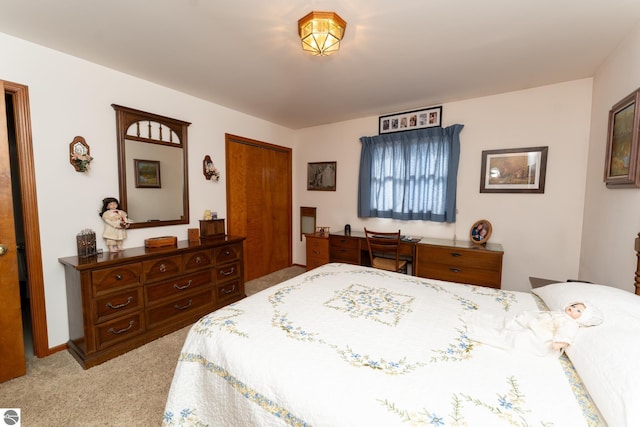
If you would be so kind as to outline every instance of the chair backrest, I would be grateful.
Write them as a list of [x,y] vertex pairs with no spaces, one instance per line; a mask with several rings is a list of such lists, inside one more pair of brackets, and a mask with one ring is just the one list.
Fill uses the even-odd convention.
[[399,257],[399,248],[401,236],[400,231],[396,232],[380,232],[364,229],[371,263],[372,266],[374,257],[383,257],[393,259],[395,259],[396,265],[396,271],[399,267],[400,260]]

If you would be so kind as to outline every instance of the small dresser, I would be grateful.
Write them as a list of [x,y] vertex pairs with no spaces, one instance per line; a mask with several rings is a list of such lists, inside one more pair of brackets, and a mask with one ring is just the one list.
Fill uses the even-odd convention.
[[244,297],[243,248],[244,237],[222,236],[217,239],[209,239],[196,242],[182,241],[171,247],[151,248],[139,247],[88,258],[69,257],[59,259],[65,269],[70,340],[67,348],[85,369],[103,362],[188,325],[207,313]]
[[305,234],[306,242],[306,270],[308,271],[317,267],[329,263],[329,237],[328,233],[323,233],[317,232],[313,233]]
[[503,250],[501,244],[476,245],[467,241],[456,241],[444,239],[437,239],[423,238],[416,247],[416,275],[420,277],[485,286],[495,288],[501,288],[501,283]]

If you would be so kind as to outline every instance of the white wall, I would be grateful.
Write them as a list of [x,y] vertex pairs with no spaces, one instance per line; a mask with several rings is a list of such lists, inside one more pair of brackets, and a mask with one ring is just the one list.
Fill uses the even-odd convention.
[[634,248],[634,239],[640,230],[640,189],[608,189],[603,182],[607,135],[608,113],[612,106],[640,86],[640,24],[611,55],[600,68],[594,77],[593,101],[586,188],[585,212],[580,264],[580,279],[610,285],[630,291],[634,291],[634,273],[636,266],[636,258]]
[[[142,246],[145,238],[163,235],[175,235],[181,240],[187,238],[187,228],[196,227],[206,208],[217,212],[220,218],[226,215],[224,132],[290,147],[292,143],[293,131],[169,89],[51,50],[0,33],[0,79],[29,86],[32,131],[38,200],[49,344],[52,348],[68,341],[68,334],[64,270],[57,258],[76,255],[75,236],[83,228],[91,228],[101,234],[103,225],[98,215],[102,198],[109,196],[118,197],[118,182],[115,113],[113,103],[190,122],[189,141],[190,225],[129,230],[125,247]],[[83,136],[91,148],[92,162],[88,173],[77,173],[69,163],[69,144],[76,135]],[[205,180],[202,171],[202,160],[208,153],[223,177],[216,183]],[[99,247],[106,248],[99,238]]]
[[[355,230],[364,226],[402,230],[406,234],[465,239],[472,223],[484,217],[493,223],[492,242],[501,243],[505,250],[503,280],[506,289],[526,290],[528,276],[567,278],[578,277],[630,289],[634,267],[633,237],[640,229],[639,190],[605,190],[602,179],[607,112],[610,106],[640,85],[640,70],[640,30],[636,31],[596,75],[591,111],[592,79],[586,79],[482,98],[444,104],[443,125],[464,124],[458,188],[458,222],[454,224],[357,218],[357,183],[360,149],[359,137],[377,134],[377,116],[295,131],[281,127],[0,33],[0,78],[29,86],[49,338],[51,348],[68,340],[64,271],[57,258],[75,254],[75,234],[84,228],[103,229],[98,213],[102,197],[118,195],[115,117],[113,103],[192,122],[189,132],[190,225],[131,230],[124,246],[141,246],[145,238],[171,234],[183,239],[207,208],[226,216],[224,132],[293,148],[293,262],[305,264],[304,243],[299,240],[299,206],[318,206],[318,224],[340,229],[349,222]],[[481,150],[549,145],[545,194],[479,194]],[[306,162],[337,161],[337,192],[306,191]],[[95,159],[88,174],[76,173],[68,161],[68,145],[77,134],[86,138]],[[209,153],[222,176],[220,183],[205,180],[201,172],[202,158]]]
[[[470,226],[480,218],[492,222],[493,232],[490,242],[502,243],[505,253],[503,263],[503,289],[528,290],[528,276],[566,279],[577,277],[581,239],[591,100],[591,78],[543,87],[451,103],[443,104],[443,126],[459,123],[465,126],[461,134],[461,153],[458,177],[458,215],[456,224],[444,224],[421,221],[400,221],[385,219],[366,219],[357,217],[357,189],[360,149],[359,137],[378,134],[378,116],[301,130],[297,132],[294,153],[294,209],[298,211],[300,206],[317,206],[318,225],[340,230],[348,222],[354,230],[362,230],[364,226],[375,229],[401,229],[404,234],[468,240]],[[479,192],[481,157],[482,150],[526,147],[549,146],[545,194],[488,194]],[[306,163],[318,161],[337,161],[337,192],[306,191]],[[304,264],[304,242],[299,241],[299,228],[294,230],[294,262]],[[299,213],[295,212],[294,226],[299,227]]]

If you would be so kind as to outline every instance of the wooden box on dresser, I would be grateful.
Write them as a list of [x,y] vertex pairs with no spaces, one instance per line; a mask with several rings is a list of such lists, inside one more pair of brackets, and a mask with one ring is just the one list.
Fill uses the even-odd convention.
[[208,239],[197,242],[181,241],[170,247],[153,248],[137,247],[86,259],[75,257],[59,258],[65,269],[70,341],[67,348],[85,369],[94,366],[190,324],[211,311],[241,299],[245,296],[244,290],[243,237],[233,236],[222,236],[218,239]]
[[501,289],[501,281],[503,250],[500,244],[487,243],[483,245],[476,245],[468,241],[458,241],[442,239],[423,238],[416,247],[416,275],[420,277],[477,285]]

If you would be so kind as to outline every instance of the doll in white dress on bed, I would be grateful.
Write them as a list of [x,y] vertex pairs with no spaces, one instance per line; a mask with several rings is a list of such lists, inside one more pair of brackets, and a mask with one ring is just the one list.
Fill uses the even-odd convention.
[[562,312],[552,311],[528,311],[522,312],[511,318],[502,318],[473,314],[467,320],[469,339],[506,350],[538,356],[551,356],[558,357],[574,339],[580,327],[594,326],[602,323],[603,319],[601,312],[592,303],[585,301],[580,301],[567,304]]

